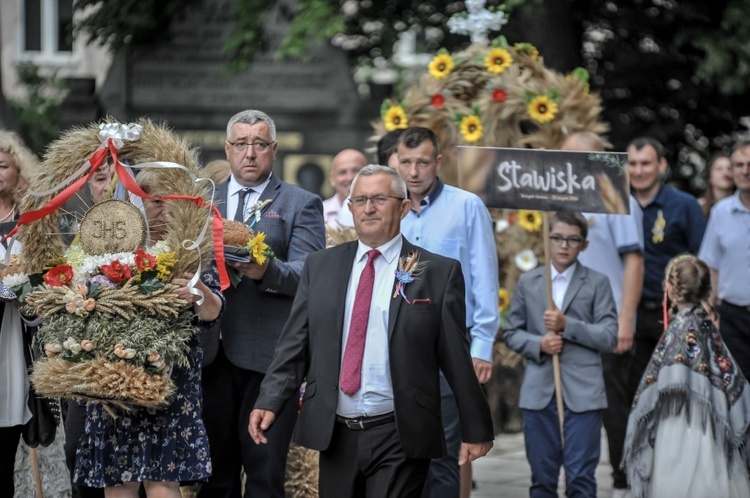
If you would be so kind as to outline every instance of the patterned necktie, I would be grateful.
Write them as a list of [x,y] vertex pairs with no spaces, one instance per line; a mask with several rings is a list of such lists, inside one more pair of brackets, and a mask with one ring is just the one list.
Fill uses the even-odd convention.
[[372,296],[375,273],[374,261],[381,253],[377,250],[371,250],[367,252],[368,260],[360,277],[354,302],[346,346],[342,364],[340,383],[342,391],[350,397],[359,390],[361,385],[361,372]]
[[249,188],[243,188],[237,192],[238,196],[238,202],[236,211],[234,217],[234,221],[244,222],[245,201],[249,193],[253,190]]

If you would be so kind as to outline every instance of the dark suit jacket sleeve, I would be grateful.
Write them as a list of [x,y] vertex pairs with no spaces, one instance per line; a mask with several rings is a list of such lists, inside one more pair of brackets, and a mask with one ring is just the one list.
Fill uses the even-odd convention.
[[258,288],[266,290],[270,289],[275,293],[292,296],[296,293],[302,268],[308,254],[325,248],[325,232],[322,202],[318,196],[310,195],[303,206],[295,215],[293,219],[286,221],[292,223],[291,237],[288,243],[286,262],[275,258],[271,261],[263,278]]
[[473,368],[473,364],[469,351],[469,343],[466,331],[465,285],[460,263],[454,261],[449,276],[443,301],[441,332],[438,347],[438,352],[441,369],[455,395],[459,412],[463,442],[480,443],[494,440],[494,432],[489,408]]
[[541,343],[542,335],[532,333],[528,331],[528,315],[527,298],[535,299],[535,296],[527,296],[526,284],[529,278],[523,275],[519,280],[515,288],[511,302],[505,330],[503,334],[503,338],[507,347],[527,359],[537,363],[541,363],[545,361],[548,356],[541,351]]
[[278,414],[286,402],[298,393],[301,384],[308,367],[309,331],[308,305],[309,271],[306,265],[302,271],[301,278],[291,311],[290,316],[283,329],[274,353],[273,359],[260,388],[260,393],[255,405],[257,409],[266,409]]
[[566,314],[566,324],[563,335],[564,339],[601,352],[612,352],[617,344],[617,338],[618,326],[616,309],[609,282],[607,278],[603,276],[594,277],[589,269],[590,281],[594,287],[593,320],[591,324]]

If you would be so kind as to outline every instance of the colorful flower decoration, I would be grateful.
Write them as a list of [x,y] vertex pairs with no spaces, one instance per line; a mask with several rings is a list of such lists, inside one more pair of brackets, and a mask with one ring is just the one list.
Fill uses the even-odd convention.
[[478,115],[472,114],[471,115],[463,116],[460,122],[460,131],[465,141],[469,143],[476,143],[483,138],[483,129],[481,121]]
[[510,297],[507,288],[500,288],[498,294],[498,301],[499,305],[498,308],[500,313],[504,313],[509,307],[510,303]]
[[445,96],[441,93],[437,93],[431,96],[431,105],[436,108],[438,109],[444,107],[445,103]]
[[518,217],[518,221],[520,226],[526,230],[530,232],[536,232],[540,230],[543,224],[543,219],[542,215],[539,211],[527,210],[519,210]]
[[529,55],[533,61],[537,60],[539,56],[539,52],[537,48],[533,45],[529,43],[517,43],[513,45],[514,50],[519,53]]
[[508,50],[498,47],[494,47],[489,52],[485,59],[485,65],[488,71],[494,74],[502,74],[513,62],[513,58]]
[[268,258],[274,257],[273,251],[268,244],[265,243],[266,233],[260,232],[249,241],[247,248],[253,258],[259,265],[263,265]]
[[107,265],[101,265],[101,273],[109,280],[114,283],[121,283],[126,281],[133,277],[131,268],[127,265],[123,265],[120,261],[116,260]]
[[516,254],[515,259],[515,263],[518,268],[524,272],[532,270],[537,267],[538,261],[532,249],[525,249]]
[[405,286],[414,281],[419,274],[424,270],[426,264],[419,261],[419,254],[417,251],[399,259],[398,267],[395,272],[396,282],[396,288],[392,297],[395,298],[399,295],[401,295],[407,303],[412,304],[411,303],[405,294]]
[[135,264],[137,268],[141,271],[153,270],[156,266],[157,260],[156,256],[154,256],[144,251],[144,250],[140,248],[135,251]]
[[442,51],[436,55],[429,64],[428,67],[429,72],[432,77],[439,80],[443,79],[449,75],[454,66],[454,62],[450,54],[446,51]]
[[529,103],[527,107],[528,112],[532,119],[542,124],[547,123],[553,120],[559,111],[557,103],[549,97],[545,95],[541,95],[533,98]]
[[501,88],[496,88],[492,90],[492,100],[496,102],[500,102],[501,103],[506,101],[507,99],[507,93],[505,89]]
[[58,287],[69,283],[72,281],[74,274],[72,266],[67,264],[62,264],[51,268],[48,272],[43,275],[44,282],[53,287]]
[[395,106],[392,106],[386,111],[383,119],[386,130],[391,131],[398,129],[404,129],[408,127],[408,119],[403,109],[399,104]]

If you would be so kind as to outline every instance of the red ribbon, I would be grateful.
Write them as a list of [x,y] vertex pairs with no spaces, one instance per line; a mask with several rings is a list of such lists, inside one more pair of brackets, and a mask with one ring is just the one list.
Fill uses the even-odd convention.
[[[130,174],[119,161],[117,155],[117,150],[111,138],[106,141],[106,146],[98,149],[89,160],[91,167],[90,171],[54,197],[38,210],[26,212],[21,214],[16,225],[11,232],[0,240],[2,242],[16,234],[20,227],[38,220],[52,213],[64,205],[104,163],[108,154],[111,155],[118,177],[127,190],[141,198],[155,201],[160,200],[182,200],[194,202],[198,207],[208,207],[203,198],[195,196],[169,195],[159,198],[155,198],[145,193]],[[211,206],[212,222],[212,237],[214,245],[214,253],[219,275],[221,291],[227,289],[230,283],[226,268],[223,247],[223,219],[216,205]]]

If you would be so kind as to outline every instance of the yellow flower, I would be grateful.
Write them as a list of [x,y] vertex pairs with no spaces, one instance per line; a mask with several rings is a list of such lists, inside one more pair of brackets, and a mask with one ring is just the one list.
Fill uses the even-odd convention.
[[255,261],[260,265],[264,264],[269,255],[270,248],[265,242],[266,233],[260,232],[248,243],[248,249],[252,256]]
[[454,66],[454,62],[451,56],[446,53],[442,53],[435,56],[429,64],[428,67],[430,75],[439,80],[445,78],[452,70]]
[[392,131],[398,129],[404,129],[408,127],[408,119],[402,107],[400,105],[390,107],[386,112],[384,118],[384,124],[387,131]]
[[157,262],[156,266],[157,276],[158,279],[165,282],[168,281],[171,274],[172,267],[176,264],[177,260],[174,252],[168,252],[157,255]]
[[555,102],[545,95],[541,95],[536,97],[528,104],[527,109],[531,118],[540,123],[548,123],[554,119],[558,111],[558,107]]
[[499,303],[498,309],[501,314],[508,309],[510,302],[510,297],[508,291],[504,288],[500,288],[498,293]]
[[518,222],[521,227],[528,231],[533,232],[539,231],[541,228],[543,223],[543,219],[542,215],[539,211],[527,210],[519,210],[518,218]]
[[460,131],[465,141],[469,143],[475,143],[482,139],[483,135],[483,128],[479,116],[473,115],[463,116],[460,125]]
[[493,48],[488,54],[485,59],[485,64],[488,70],[489,71],[494,74],[500,74],[506,70],[513,62],[513,59],[511,55],[506,49],[500,48]]

